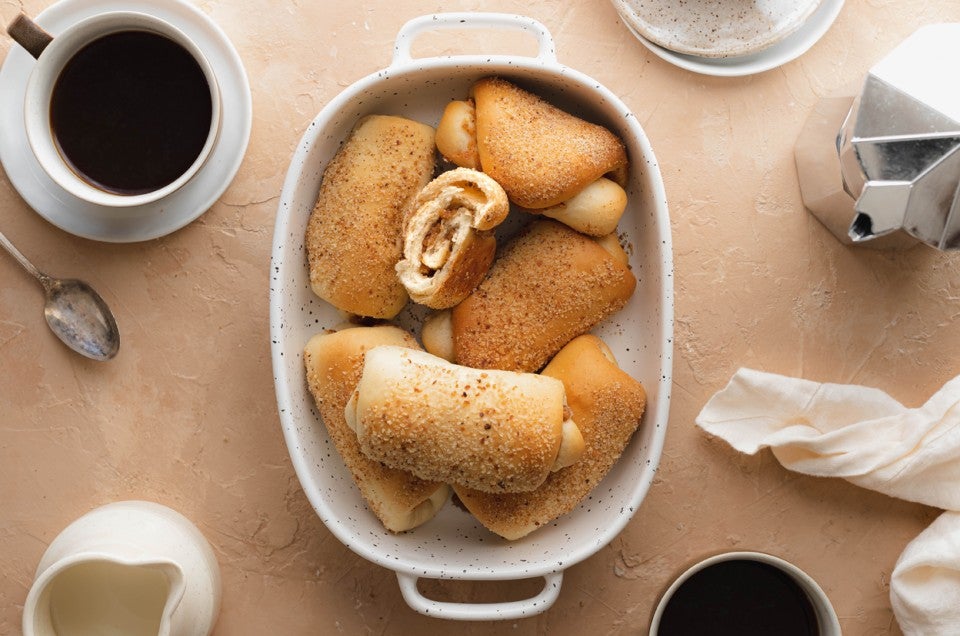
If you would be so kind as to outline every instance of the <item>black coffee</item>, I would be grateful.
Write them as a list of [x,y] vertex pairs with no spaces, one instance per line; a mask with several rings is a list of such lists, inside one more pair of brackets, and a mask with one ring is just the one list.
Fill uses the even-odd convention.
[[64,159],[79,176],[96,187],[116,194],[133,195],[154,191],[176,180],[191,166],[201,152],[210,131],[212,112],[210,87],[196,59],[180,45],[164,36],[144,31],[126,31],[107,35],[90,43],[76,53],[65,66],[55,84],[51,98],[50,121],[54,138]]
[[716,563],[697,572],[681,584],[667,604],[661,618],[658,636],[801,636],[816,636],[820,633],[814,609],[808,596],[792,578],[774,566],[751,560],[730,560]]

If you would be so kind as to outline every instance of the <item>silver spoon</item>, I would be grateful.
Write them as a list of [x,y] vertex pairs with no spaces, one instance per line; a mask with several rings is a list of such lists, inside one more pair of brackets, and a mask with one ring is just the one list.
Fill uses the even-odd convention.
[[114,316],[99,294],[83,281],[72,279],[56,279],[41,272],[0,232],[0,244],[31,274],[38,279],[44,290],[46,299],[44,313],[47,323],[56,336],[74,351],[94,360],[109,360],[117,354],[120,343],[119,331]]

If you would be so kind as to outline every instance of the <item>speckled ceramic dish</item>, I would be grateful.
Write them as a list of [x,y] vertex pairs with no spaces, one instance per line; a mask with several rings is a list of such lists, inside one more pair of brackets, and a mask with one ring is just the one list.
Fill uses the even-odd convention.
[[[541,24],[529,19],[498,14],[445,14],[415,19],[401,28],[391,66],[360,80],[332,100],[310,125],[297,148],[283,186],[274,235],[270,286],[272,357],[281,424],[295,470],[314,509],[334,535],[362,557],[396,571],[405,600],[418,612],[446,618],[476,620],[509,619],[541,613],[558,597],[564,570],[598,552],[624,528],[643,500],[653,480],[666,431],[671,383],[673,298],[669,216],[661,176],[647,137],[628,107],[596,81],[557,62],[552,39]],[[622,368],[645,385],[649,401],[641,427],[616,465],[578,509],[518,541],[508,542],[487,531],[467,512],[449,503],[435,518],[412,531],[398,535],[387,532],[367,508],[329,438],[307,390],[302,352],[310,336],[341,323],[344,317],[310,291],[304,244],[305,228],[317,196],[324,169],[358,118],[373,113],[401,115],[435,125],[449,100],[462,98],[477,79],[496,74],[508,78],[572,112],[613,129],[625,142],[630,159],[629,205],[618,230],[626,242],[638,286],[627,307],[594,330],[612,347]],[[540,45],[537,57],[491,55],[412,59],[409,47],[418,34],[440,28],[520,29],[534,36]],[[546,579],[542,592],[527,600],[490,604],[442,603],[423,597],[416,586],[418,577],[481,580]],[[397,321],[419,334],[419,315],[410,304]]]
[[658,57],[678,67],[701,74],[726,77],[744,76],[760,73],[776,68],[801,56],[824,36],[837,18],[844,4],[844,0],[822,0],[821,4],[800,28],[767,48],[749,54],[726,57],[704,57],[679,53],[656,44],[646,39],[627,22],[626,26],[643,45]]
[[765,49],[796,31],[818,7],[822,0],[687,0],[683,2],[661,2],[654,0],[611,0],[623,18],[635,31],[648,40],[666,49],[688,55],[717,58],[746,55]]

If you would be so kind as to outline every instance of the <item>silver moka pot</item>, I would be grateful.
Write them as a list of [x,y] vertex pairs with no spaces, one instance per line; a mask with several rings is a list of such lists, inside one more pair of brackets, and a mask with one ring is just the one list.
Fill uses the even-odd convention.
[[796,144],[795,153],[802,197],[806,207],[842,242],[884,248],[906,248],[920,241],[942,250],[960,250],[960,83],[955,66],[960,58],[960,24],[941,24],[922,27],[870,70],[858,96],[821,99],[809,117]]

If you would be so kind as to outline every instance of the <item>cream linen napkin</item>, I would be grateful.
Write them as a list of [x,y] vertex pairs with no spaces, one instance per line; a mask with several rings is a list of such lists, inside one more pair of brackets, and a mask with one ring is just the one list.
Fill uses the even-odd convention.
[[[841,477],[860,486],[892,496],[952,511],[960,511],[960,376],[950,381],[919,408],[909,409],[880,390],[860,386],[820,383],[741,368],[725,388],[712,397],[695,420],[703,430],[724,440],[740,452],[751,454],[768,447],[784,467],[813,476]],[[904,634],[930,636],[960,634],[960,512],[946,512],[909,544],[898,561],[891,578],[891,604]]]

